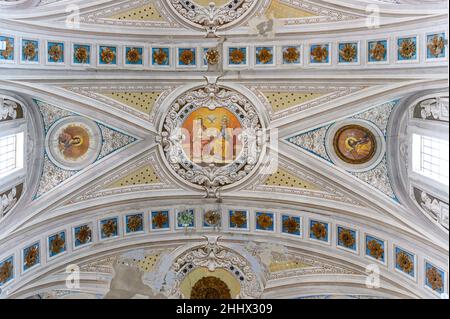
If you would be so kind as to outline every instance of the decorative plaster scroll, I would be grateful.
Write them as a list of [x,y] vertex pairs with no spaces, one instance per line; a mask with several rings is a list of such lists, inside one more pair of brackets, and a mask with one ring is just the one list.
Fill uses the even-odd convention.
[[169,296],[174,297],[180,297],[179,286],[184,278],[194,269],[200,267],[207,268],[210,272],[219,269],[223,269],[227,271],[237,271],[243,275],[240,279],[241,289],[238,299],[258,299],[263,293],[263,288],[249,262],[242,256],[229,248],[219,245],[218,241],[220,237],[216,236],[207,237],[208,241],[205,245],[195,247],[179,256],[171,266],[171,270],[176,273],[176,280],[174,286],[169,288]]
[[443,226],[449,230],[449,204],[438,198],[416,187],[412,186],[411,193],[412,199],[416,201],[420,208],[433,219],[440,223]]
[[227,27],[238,22],[247,15],[257,5],[258,1],[256,0],[231,0],[221,6],[216,6],[214,2],[211,2],[208,7],[203,6],[196,3],[195,0],[188,1],[180,0],[169,0],[167,6],[171,8],[174,13],[187,22],[193,27],[202,28],[212,33],[221,28]]
[[[181,25],[171,18],[170,14],[163,6],[159,5],[159,0],[154,3],[153,0],[134,0],[122,2],[116,5],[106,7],[96,11],[80,15],[80,22],[82,23],[112,26],[142,27],[163,28],[172,28],[181,27]],[[162,16],[168,21],[154,21],[132,20],[128,20],[110,19],[110,17],[116,14],[137,8],[152,3],[156,5],[161,16]]]
[[413,114],[414,118],[417,118],[425,120],[431,120],[447,122],[449,121],[449,97],[437,97],[433,98],[427,99],[418,103],[414,108]]
[[[336,86],[300,85],[257,85],[248,87],[259,99],[265,106],[270,116],[271,120],[277,120],[283,118],[287,118],[292,115],[299,112],[334,101],[339,98],[346,96],[367,88],[366,86],[344,86],[340,87]],[[271,92],[269,91],[282,92],[312,92],[323,93],[324,96],[278,112],[274,112],[272,107],[263,92]]]
[[0,193],[0,217],[6,216],[5,215],[9,212],[10,212],[20,198],[22,194],[23,188],[23,184],[20,184],[7,191]]
[[288,141],[296,145],[313,153],[318,155],[324,159],[331,162],[331,160],[327,153],[325,145],[325,140],[327,131],[330,127],[330,125],[327,126],[321,127],[293,137],[289,138],[288,137]]

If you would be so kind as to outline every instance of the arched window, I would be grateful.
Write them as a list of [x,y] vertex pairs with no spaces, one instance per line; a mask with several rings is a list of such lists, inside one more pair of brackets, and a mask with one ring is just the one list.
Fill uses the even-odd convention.
[[24,115],[24,110],[21,103],[17,100],[8,96],[0,95],[0,219],[7,214],[14,206],[22,193],[23,187],[23,182],[25,175],[25,157],[26,151],[25,139],[27,135],[27,127]]
[[417,206],[429,216],[447,229],[449,228],[449,205],[448,201],[449,189],[449,106],[448,93],[444,93],[423,97],[412,104],[410,108],[410,114],[407,126],[408,138],[410,145],[408,172],[410,196]]

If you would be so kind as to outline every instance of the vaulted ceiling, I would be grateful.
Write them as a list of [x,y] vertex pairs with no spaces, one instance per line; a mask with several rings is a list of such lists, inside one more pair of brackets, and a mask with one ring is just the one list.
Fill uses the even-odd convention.
[[[408,179],[407,136],[400,130],[414,105],[423,97],[448,92],[448,10],[446,1],[261,0],[225,1],[185,1],[137,0],[55,1],[0,1],[0,40],[10,45],[0,49],[0,95],[22,106],[27,130],[25,172],[22,177],[0,186],[0,196],[19,184],[22,188],[16,203],[0,219],[0,266],[9,270],[0,287],[1,298],[85,296],[90,297],[132,297],[136,294],[155,297],[159,291],[164,297],[191,295],[180,280],[177,293],[166,291],[158,277],[192,249],[218,247],[243,258],[258,279],[258,287],[217,275],[243,297],[328,297],[435,298],[448,291],[448,190],[436,194],[447,206],[447,223],[431,218],[411,197]],[[204,167],[191,174],[189,168],[172,163],[165,134],[184,105],[207,106],[216,103],[245,114],[245,126],[249,116],[267,131],[256,163],[245,162],[246,168],[213,169],[213,178]],[[374,137],[371,159],[362,163],[347,161],[336,153],[335,134],[349,127],[356,127]],[[87,155],[70,162],[52,142],[56,135],[76,125],[84,127],[90,143]],[[68,288],[65,284],[66,265],[77,265],[81,270],[81,288]],[[221,224],[215,227],[208,224],[203,213],[212,210],[220,211]],[[144,275],[142,281],[119,268],[131,261]],[[180,212],[194,210],[188,227],[179,226]],[[134,291],[124,292],[116,287],[126,280],[137,280]],[[380,275],[381,287],[372,289],[366,282],[374,272]],[[89,240],[81,244],[78,236],[83,226],[90,228]],[[237,211],[243,212],[245,221],[238,228],[232,218]],[[142,218],[139,229],[128,229],[131,216]],[[26,263],[32,249],[39,255],[32,263]],[[55,234],[64,240],[55,253]],[[155,213],[166,219],[155,226]],[[436,37],[446,39],[441,52]],[[110,234],[103,234],[107,223],[113,224]],[[268,228],[261,224],[261,215],[269,220]],[[350,243],[344,243],[345,233],[351,237]],[[285,221],[294,222],[294,231]]]

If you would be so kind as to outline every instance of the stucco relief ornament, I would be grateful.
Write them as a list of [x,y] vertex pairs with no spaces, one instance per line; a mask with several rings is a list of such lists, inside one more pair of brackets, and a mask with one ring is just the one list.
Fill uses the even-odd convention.
[[231,0],[221,6],[216,6],[215,2],[210,2],[208,6],[203,6],[198,4],[193,0],[189,1],[181,0],[169,0],[169,7],[179,16],[180,16],[192,26],[206,29],[208,33],[214,35],[217,29],[228,26],[239,20],[250,12],[258,2],[257,0]]
[[12,119],[16,119],[17,115],[17,111],[16,110],[18,106],[19,105],[15,102],[7,99],[1,98],[0,99],[0,120],[3,120],[8,118],[9,117]]
[[206,197],[217,198],[219,189],[242,180],[254,171],[265,148],[262,123],[254,106],[246,97],[234,90],[212,83],[205,86],[192,89],[178,97],[172,104],[163,124],[161,135],[156,139],[162,146],[161,150],[171,169],[182,179],[187,182],[204,188],[207,192]]
[[439,216],[441,210],[441,206],[438,200],[437,199],[433,199],[426,193],[422,191],[421,196],[421,200],[422,202],[420,204],[423,209],[430,214],[436,218]]
[[223,269],[234,273],[239,273],[241,286],[241,291],[238,298],[245,299],[256,299],[260,297],[263,291],[263,288],[248,261],[238,253],[228,248],[218,244],[220,236],[207,236],[208,242],[202,246],[196,247],[186,252],[176,259],[172,265],[171,270],[176,273],[176,282],[174,286],[169,289],[169,295],[174,296],[179,293],[178,287],[189,272],[197,268],[202,267],[206,268],[212,272],[218,269]]
[[16,194],[17,196],[17,191],[15,187],[8,193],[3,195],[0,199],[0,217],[7,213],[9,211],[13,208],[17,201]]
[[449,108],[448,97],[446,98],[437,97],[437,98],[428,99],[420,102],[419,106],[421,109],[421,115],[422,119],[427,119],[431,117],[436,120],[442,119],[443,120],[448,120]]

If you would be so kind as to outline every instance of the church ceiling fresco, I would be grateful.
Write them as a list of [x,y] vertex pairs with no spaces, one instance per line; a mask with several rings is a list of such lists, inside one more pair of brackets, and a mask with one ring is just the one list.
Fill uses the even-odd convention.
[[392,109],[398,104],[398,101],[393,101],[372,108],[362,113],[352,116],[351,120],[344,119],[340,122],[330,124],[287,138],[287,141],[331,163],[342,167],[361,180],[370,184],[388,196],[396,199],[390,183],[388,171],[386,166],[385,141],[387,133],[386,129]]
[[[269,0],[201,0],[25,1],[18,6],[0,1],[0,126],[8,128],[17,122],[27,130],[25,175],[0,185],[0,298],[96,299],[135,298],[269,298],[274,297],[316,299],[351,298],[439,298],[448,293],[448,232],[431,217],[449,202],[414,186],[414,209],[404,201],[392,164],[399,155],[392,131],[409,98],[418,93],[448,90],[448,21],[440,2],[425,10],[426,4],[376,1],[380,11],[378,26],[368,25],[372,17],[362,2],[349,1]],[[448,124],[448,117],[431,102],[415,107],[412,117]],[[80,275],[81,288],[61,285],[70,263]],[[366,287],[367,267],[379,269],[382,289],[370,289]],[[76,6],[76,20],[65,10],[68,2]]]

